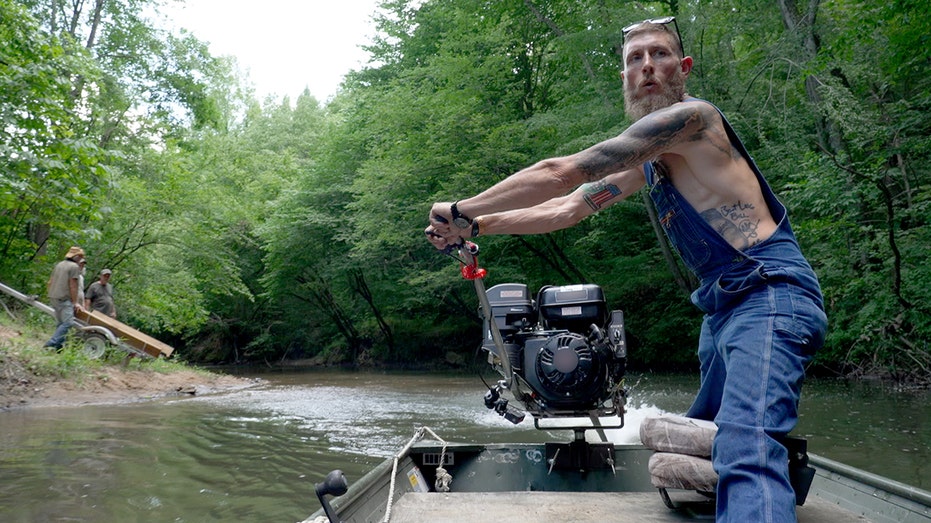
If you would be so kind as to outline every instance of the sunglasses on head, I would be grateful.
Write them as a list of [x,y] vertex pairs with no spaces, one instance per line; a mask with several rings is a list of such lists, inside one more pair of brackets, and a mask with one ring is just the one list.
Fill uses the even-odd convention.
[[648,24],[667,25],[671,22],[675,29],[682,56],[683,58],[685,55],[681,35],[676,20],[675,16],[666,16],[657,18],[647,19],[627,26],[622,29],[622,35],[625,40],[629,32],[644,24]]

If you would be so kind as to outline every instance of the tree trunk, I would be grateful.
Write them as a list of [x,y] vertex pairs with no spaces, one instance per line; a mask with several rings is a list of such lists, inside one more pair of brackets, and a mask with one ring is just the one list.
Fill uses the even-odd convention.
[[91,51],[96,43],[96,34],[101,21],[101,15],[104,3],[105,0],[97,0],[94,7],[93,14],[91,18],[91,23],[89,35],[85,47]]
[[[802,63],[804,64],[816,58],[820,47],[818,35],[814,32],[814,25],[821,0],[809,0],[804,14],[799,8],[797,0],[777,0],[786,32],[799,34],[804,52]],[[819,130],[818,139],[822,148],[836,153],[842,152],[843,144],[841,134],[835,123],[826,118],[818,117],[816,122]],[[822,99],[818,89],[822,82],[814,75],[809,75],[805,80],[806,95],[811,103],[816,107],[820,106]]]
[[474,303],[468,301],[454,289],[445,295],[436,295],[437,299],[443,302],[450,308],[455,310],[458,309],[460,314],[469,318],[474,322],[480,324],[483,320],[482,316],[478,313],[478,309]]
[[363,271],[359,269],[350,270],[350,285],[354,291],[364,299],[373,313],[379,326],[380,330],[384,336],[391,356],[395,356],[395,348],[392,330],[384,318],[374,301],[373,295],[367,284]]
[[550,247],[550,251],[558,258],[571,274],[575,274],[575,280],[580,283],[588,283],[591,281],[574,263],[565,253],[561,246],[556,241],[551,234],[545,236],[546,241]]
[[310,298],[308,299],[295,293],[291,293],[297,298],[311,303],[317,306],[319,310],[329,317],[346,341],[351,353],[353,362],[358,361],[358,354],[362,340],[351,319],[336,301],[324,280],[317,275],[310,279],[298,276],[297,281],[309,291]]
[[912,308],[912,304],[902,296],[901,290],[902,278],[902,256],[896,240],[895,212],[893,196],[888,186],[890,181],[888,176],[884,176],[879,180],[875,181],[882,195],[885,204],[886,216],[887,242],[893,255],[893,260],[892,291],[900,305],[903,309],[907,310]]
[[573,277],[567,272],[563,266],[555,262],[552,256],[547,254],[542,250],[536,247],[523,236],[514,236],[515,239],[529,251],[535,255],[548,266],[557,272],[567,281],[573,280]]

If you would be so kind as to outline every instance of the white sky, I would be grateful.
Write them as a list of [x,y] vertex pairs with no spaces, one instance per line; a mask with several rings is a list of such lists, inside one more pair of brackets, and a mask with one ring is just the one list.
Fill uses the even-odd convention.
[[260,101],[270,94],[276,97],[288,96],[292,103],[306,87],[322,104],[335,93],[344,75],[351,70],[360,68],[367,60],[367,54],[358,46],[370,43],[375,28],[371,20],[379,0],[185,0],[176,4],[170,3],[160,12],[175,29],[185,28],[199,39],[209,43],[211,54],[218,56],[234,56],[255,87]]

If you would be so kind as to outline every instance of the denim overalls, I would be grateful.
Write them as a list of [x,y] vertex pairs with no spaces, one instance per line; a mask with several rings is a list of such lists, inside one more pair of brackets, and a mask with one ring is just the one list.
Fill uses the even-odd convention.
[[714,441],[712,460],[719,477],[716,522],[787,523],[796,521],[794,492],[789,482],[787,450],[778,440],[794,428],[798,419],[798,403],[805,366],[823,343],[827,322],[817,277],[802,254],[788,220],[786,209],[775,195],[722,113],[727,136],[748,162],[757,177],[766,202],[778,226],[772,237],[740,252],[721,237],[678,192],[669,179],[656,175],[651,163],[644,165],[645,177],[662,226],[686,265],[700,278],[700,287],[690,295],[693,303],[705,312],[698,345],[702,385],[686,416],[715,421],[719,428]]

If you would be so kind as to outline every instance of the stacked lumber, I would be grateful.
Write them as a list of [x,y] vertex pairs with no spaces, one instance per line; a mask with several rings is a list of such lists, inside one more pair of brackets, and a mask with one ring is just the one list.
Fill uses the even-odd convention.
[[100,326],[108,329],[125,344],[156,358],[160,356],[168,357],[175,351],[172,347],[115,319],[96,311],[79,311],[75,310],[75,318],[90,325]]

